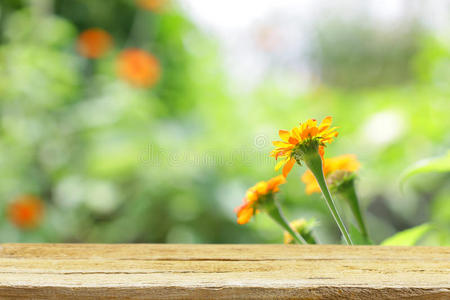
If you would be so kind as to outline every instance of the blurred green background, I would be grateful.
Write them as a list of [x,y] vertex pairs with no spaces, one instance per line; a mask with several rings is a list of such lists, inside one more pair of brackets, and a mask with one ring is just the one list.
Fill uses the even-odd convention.
[[[0,9],[0,242],[95,242],[242,243],[282,243],[282,233],[267,216],[259,214],[249,224],[238,226],[233,208],[240,204],[247,188],[276,174],[273,160],[268,156],[279,129],[290,129],[302,120],[332,115],[341,135],[327,148],[327,156],[354,152],[362,164],[357,185],[372,240],[379,242],[399,231],[427,222],[434,227],[419,243],[426,245],[450,245],[450,174],[446,172],[419,174],[408,179],[402,192],[399,182],[402,171],[423,158],[445,155],[450,145],[450,29],[448,22],[434,27],[426,23],[429,9],[417,10],[392,22],[376,22],[352,6],[344,8],[355,13],[348,17],[330,16],[327,9],[317,5],[315,19],[301,19],[282,9],[243,28],[226,30],[238,14],[242,18],[267,2],[248,4],[230,3],[237,14],[216,18],[223,26],[216,31],[201,19],[197,6],[211,7],[206,1],[151,1],[159,9],[145,8],[141,2],[129,0],[100,1],[88,0],[1,0]],[[320,225],[316,228],[318,239],[324,243],[339,243],[339,234],[320,195],[306,196],[300,177],[304,170],[295,167],[281,193],[282,205],[289,219],[316,217]],[[145,49],[160,61],[161,77],[156,85],[145,88],[132,86],[116,76],[116,60],[121,50],[131,47]],[[17,227],[8,217],[8,207],[22,195],[32,195],[42,200],[45,206],[42,221],[31,228]],[[79,34],[88,28],[101,28],[111,35],[114,45],[99,59],[89,59],[80,55],[76,47]],[[447,12],[447,22],[450,10],[446,1],[438,2]]]

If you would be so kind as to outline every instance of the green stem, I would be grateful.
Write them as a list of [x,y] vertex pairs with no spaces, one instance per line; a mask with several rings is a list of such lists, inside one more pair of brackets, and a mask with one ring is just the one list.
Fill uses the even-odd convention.
[[345,241],[349,245],[353,245],[352,241],[348,232],[337,210],[328,188],[326,182],[323,171],[322,164],[322,160],[318,152],[308,153],[309,154],[304,156],[304,161],[315,177],[320,187],[329,209],[343,236]]
[[354,182],[354,178],[347,183],[344,183],[344,186],[340,187],[338,193],[341,197],[345,199],[349,205],[352,212],[364,237],[369,240],[367,229],[363,218],[358,199],[355,189]]
[[284,229],[290,233],[298,244],[308,244],[304,238],[297,232],[293,230],[286,219],[282,213],[278,203],[273,200],[264,205],[264,209],[267,214],[277,223]]
[[301,234],[309,244],[318,244],[318,243],[314,236],[311,231],[311,233],[305,234],[306,233]]

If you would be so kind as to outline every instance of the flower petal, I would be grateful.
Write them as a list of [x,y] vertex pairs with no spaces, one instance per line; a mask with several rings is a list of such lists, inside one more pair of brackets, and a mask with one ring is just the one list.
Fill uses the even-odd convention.
[[290,135],[289,131],[283,130],[279,130],[279,135],[282,140],[286,142],[288,142],[288,140],[290,136]]
[[281,175],[279,175],[269,180],[267,183],[268,187],[267,185],[268,190],[275,192],[274,189],[278,187],[280,184],[284,184],[286,181],[285,177]]
[[277,163],[275,167],[275,171],[278,171],[283,165],[287,163],[290,158],[291,157],[286,157],[285,159],[281,160]]
[[299,143],[299,142],[296,138],[290,137],[288,141],[290,144],[295,145]]
[[292,137],[298,140],[299,141],[301,140],[300,131],[299,133],[299,128],[296,127],[292,129],[291,132],[291,137]]
[[290,159],[285,165],[282,171],[284,177],[286,178],[289,173],[294,165],[295,164],[295,160],[294,158],[290,158]]
[[267,182],[261,181],[262,182],[258,182],[255,186],[256,191],[259,195],[263,195],[267,194],[268,190],[268,186]]
[[280,148],[284,148],[292,146],[291,144],[286,142],[280,141],[273,141],[272,144],[276,147]]
[[328,116],[324,118],[321,123],[319,127],[326,126],[330,127],[328,126],[330,126],[332,122],[332,117],[330,116]]
[[319,147],[318,151],[320,156],[321,156],[323,162],[324,158],[324,146],[319,146]]
[[237,223],[242,225],[248,223],[253,215],[254,211],[254,208],[250,207],[246,207],[242,209],[241,209],[238,213]]
[[320,193],[321,191],[319,186],[314,176],[310,170],[307,170],[302,176],[301,178],[302,182],[306,184],[305,193],[309,195],[315,192]]

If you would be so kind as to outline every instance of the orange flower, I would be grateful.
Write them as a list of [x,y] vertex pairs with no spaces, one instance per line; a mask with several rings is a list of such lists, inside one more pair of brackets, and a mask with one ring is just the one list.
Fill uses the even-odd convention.
[[8,210],[8,216],[11,222],[20,228],[25,229],[30,229],[38,226],[42,219],[44,210],[44,206],[41,200],[35,196],[29,195],[24,195],[17,198],[9,205]]
[[300,165],[301,157],[300,153],[303,147],[308,147],[308,145],[318,145],[318,151],[323,158],[324,148],[327,143],[331,143],[338,134],[335,127],[330,128],[332,117],[328,116],[318,125],[316,119],[310,119],[289,131],[283,130],[279,130],[279,135],[282,141],[274,141],[273,145],[277,148],[271,152],[271,156],[277,160],[279,157],[284,158],[276,164],[275,170],[277,170],[283,166],[283,176],[286,177],[297,160]]
[[141,49],[130,48],[122,51],[118,58],[117,65],[118,75],[123,79],[133,85],[139,87],[151,87],[159,80],[161,71],[158,59],[151,54]]
[[[323,160],[323,169],[324,175],[326,179],[336,171],[340,171],[355,172],[360,168],[360,164],[355,155],[347,154],[331,158],[327,158]],[[311,194],[316,192],[319,193],[321,192],[320,188],[313,174],[309,169],[302,175],[301,179],[306,185],[306,193]]]
[[275,177],[266,182],[264,181],[259,182],[248,190],[244,199],[244,203],[240,206],[235,209],[235,211],[237,214],[237,223],[244,224],[248,222],[254,214],[259,212],[258,207],[259,202],[263,201],[265,196],[274,194],[279,191],[279,184],[285,184],[286,180],[282,175]]
[[101,29],[97,28],[94,28],[83,31],[78,38],[77,46],[78,52],[83,56],[89,58],[98,58],[104,55],[110,48],[112,44],[112,39],[110,35],[105,31]]
[[138,0],[136,1],[138,5],[139,6],[144,9],[155,12],[158,12],[162,10],[168,1],[166,0]]

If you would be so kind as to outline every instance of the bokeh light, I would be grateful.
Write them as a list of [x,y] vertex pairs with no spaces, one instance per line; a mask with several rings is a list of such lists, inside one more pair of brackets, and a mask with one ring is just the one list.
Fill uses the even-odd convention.
[[166,6],[167,8],[168,0],[136,0],[137,4],[142,8],[147,10],[155,12],[159,12],[165,8]]
[[44,205],[42,200],[32,195],[24,195],[18,197],[11,202],[8,207],[8,216],[10,221],[16,226],[22,229],[31,229],[37,227],[40,223],[43,217],[44,213]]
[[112,37],[105,31],[101,29],[97,28],[91,28],[93,29],[88,29],[82,32],[79,37],[77,43],[77,49],[81,55],[90,58],[99,58],[105,54],[111,47],[112,43]]
[[124,80],[137,87],[150,87],[157,83],[160,77],[160,73],[161,73],[159,61],[152,54],[140,49],[126,49],[121,52],[117,61],[117,68],[119,76]]

